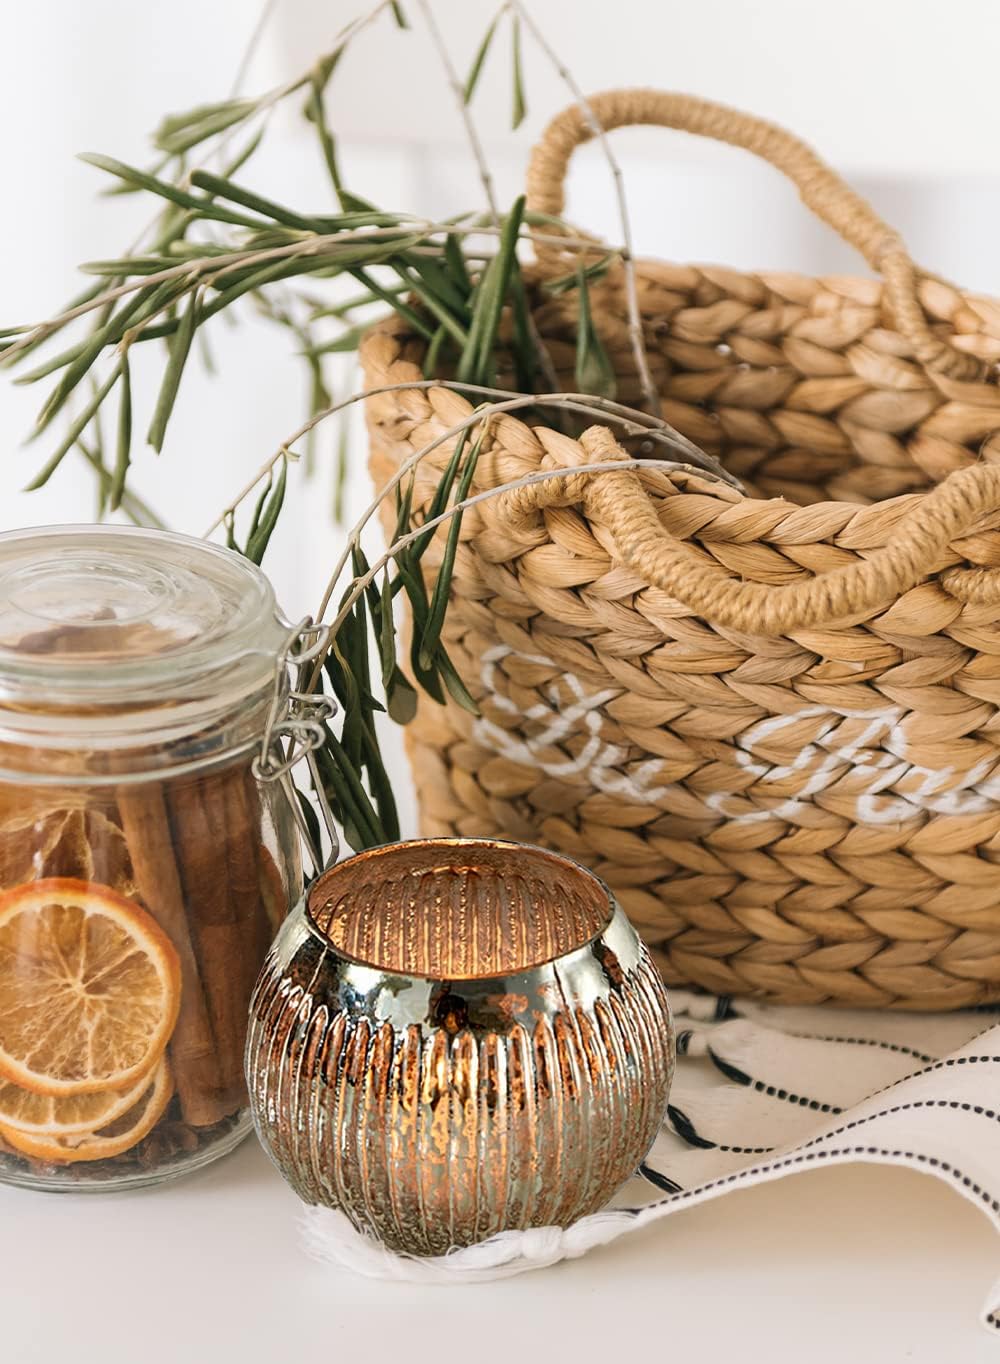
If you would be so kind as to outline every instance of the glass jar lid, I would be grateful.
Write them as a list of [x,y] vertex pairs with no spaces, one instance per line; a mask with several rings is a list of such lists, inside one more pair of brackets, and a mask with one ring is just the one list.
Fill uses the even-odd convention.
[[96,747],[117,746],[143,732],[158,741],[210,727],[232,711],[267,704],[274,684],[276,658],[289,633],[267,578],[254,564],[227,549],[182,535],[140,528],[71,525],[0,533],[0,731],[30,733],[37,743],[73,745],[76,738]]

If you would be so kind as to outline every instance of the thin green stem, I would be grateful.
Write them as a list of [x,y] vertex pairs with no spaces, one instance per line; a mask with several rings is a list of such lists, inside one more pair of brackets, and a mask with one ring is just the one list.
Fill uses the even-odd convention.
[[[28,330],[0,354],[0,365],[12,365],[23,351],[33,347],[72,321],[139,289],[187,275],[220,270],[243,264],[256,264],[289,257],[314,257],[347,241],[376,241],[399,234],[400,227],[393,227],[313,235],[294,242],[262,249],[241,248],[225,253],[187,259],[154,274],[127,281],[80,303],[55,317]],[[401,214],[398,221],[430,237],[439,234],[500,236],[501,228],[487,224],[459,225],[431,221]],[[592,239],[535,233],[529,239],[545,244],[574,247],[581,251],[603,255],[621,250]],[[436,257],[444,254],[441,244],[432,252]]]

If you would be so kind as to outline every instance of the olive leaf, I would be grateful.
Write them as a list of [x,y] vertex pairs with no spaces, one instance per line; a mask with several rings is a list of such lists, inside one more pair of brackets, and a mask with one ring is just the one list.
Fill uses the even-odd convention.
[[[453,516],[449,522],[445,546],[426,620],[421,630],[419,644],[419,662],[423,668],[431,669],[438,650],[449,596],[463,517],[463,513],[459,512]],[[468,495],[485,435],[485,421],[465,461],[457,485],[456,502],[462,502]]]
[[25,487],[25,491],[33,491],[45,485],[67,454],[72,449],[88,426],[96,413],[119,379],[121,372],[121,365],[119,361],[102,385],[96,388],[91,398],[80,414],[73,422],[63,440],[38,473]]
[[120,365],[121,373],[121,387],[119,397],[119,418],[118,422],[116,459],[113,476],[108,492],[108,499],[111,510],[117,510],[122,502],[130,460],[132,427],[132,403],[130,369],[127,345],[122,349]]
[[[88,340],[73,350],[63,353],[65,365],[61,379],[43,406],[36,425],[34,435],[40,434],[49,424],[81,381],[87,374],[105,347],[120,342],[128,329],[133,329],[166,306],[177,295],[178,285],[174,280],[157,286],[150,285],[139,290],[93,332]],[[43,366],[27,375],[21,376],[20,382],[33,382],[48,372],[48,366]]]
[[[408,336],[424,341],[423,372],[478,386],[493,382],[500,326],[519,389],[530,393],[542,371],[529,290],[516,257],[526,216],[523,198],[502,218],[465,213],[439,223],[382,209],[344,185],[326,102],[327,88],[349,43],[365,24],[354,24],[297,80],[258,99],[231,98],[168,116],[156,128],[154,164],[145,170],[101,154],[83,158],[110,178],[113,191],[147,198],[157,212],[137,248],[91,260],[86,289],[57,317],[37,328],[12,327],[0,333],[0,364],[19,365],[40,346],[45,350],[18,382],[57,376],[40,414],[41,431],[72,403],[78,405],[62,439],[32,483],[39,487],[75,448],[96,476],[100,513],[116,507],[139,524],[162,524],[131,488],[133,431],[142,389],[132,384],[133,346],[165,339],[168,344],[147,432],[154,449],[162,449],[194,343],[203,350],[209,320],[220,313],[230,323],[245,298],[260,316],[286,330],[307,367],[309,412],[315,420],[305,434],[307,472],[331,456],[336,514],[342,516],[349,426],[341,413],[335,447],[317,449],[320,421],[335,405],[324,369],[325,356],[354,351],[379,304],[391,310]],[[455,510],[442,533],[442,559],[435,579],[424,579],[425,555],[436,529],[421,531],[346,609],[322,663],[324,681],[341,707],[336,733],[329,725],[317,757],[318,778],[352,847],[399,837],[398,813],[379,747],[376,721],[384,706],[397,723],[413,719],[419,688],[436,701],[477,708],[442,640],[461,536],[462,513]],[[295,95],[316,136],[339,211],[316,213],[248,187],[240,173],[261,146],[272,105]],[[228,545],[236,551],[244,504],[253,501],[240,551],[259,564],[284,513],[293,440],[219,518]],[[425,522],[447,515],[467,497],[488,426],[486,419],[459,433],[433,494],[419,509]],[[511,12],[513,125],[525,118],[521,21],[516,6],[502,6],[479,43],[461,98],[467,104],[476,92],[503,13]],[[600,371],[603,355],[582,290],[579,372]],[[396,542],[415,531],[413,478],[397,490]],[[117,408],[113,454],[105,460],[100,415],[109,399]],[[407,649],[396,631],[395,608],[404,601],[413,626]],[[371,573],[359,544],[351,545],[354,581]],[[397,26],[409,24],[401,0],[390,0],[371,16],[388,10]],[[314,808],[304,799],[302,818],[315,837],[319,832]],[[582,280],[598,279],[606,266],[588,257]],[[80,329],[56,348],[51,339],[80,318]],[[338,292],[331,280],[356,279],[360,292]],[[99,383],[93,376],[109,351],[114,365]],[[575,275],[552,292],[579,286]]]
[[257,565],[261,563],[278,520],[284,502],[287,482],[288,456],[281,459],[277,481],[269,497],[262,497],[258,504],[246,543],[245,556]]
[[348,269],[348,273],[366,287],[369,293],[385,302],[419,334],[429,341],[433,339],[434,331],[426,321],[395,293],[385,288],[364,269],[355,267]]
[[454,232],[450,232],[445,236],[444,251],[444,269],[467,305],[472,291],[472,285],[463,253],[458,238]]
[[408,551],[400,551],[396,559],[397,571],[410,608],[412,620],[412,635],[410,653],[410,666],[414,677],[424,691],[440,704],[444,704],[445,697],[436,666],[425,667],[420,658],[420,641],[424,635],[429,614],[429,605],[426,588],[418,566]]
[[173,259],[165,256],[133,256],[123,258],[85,262],[78,267],[82,273],[103,276],[117,277],[149,275],[157,273],[169,268],[177,262]]
[[470,287],[452,274],[447,263],[433,258],[407,253],[403,258],[411,277],[415,275],[443,306],[450,310],[456,319],[467,325],[468,319],[467,305]]
[[594,326],[590,308],[588,284],[582,267],[578,270],[579,312],[575,372],[575,379],[578,391],[608,398],[614,398],[616,391],[616,379],[614,369]]
[[363,197],[344,189],[340,194],[341,205],[345,212],[376,212],[375,205]]
[[323,355],[342,355],[346,352],[356,351],[357,347],[362,343],[362,338],[367,330],[366,326],[349,327],[331,341],[323,341],[318,345],[310,346],[302,352],[302,355],[314,358]]
[[525,98],[522,59],[521,30],[520,16],[515,10],[512,15],[512,72],[513,80],[512,103],[512,128],[517,129],[526,117],[526,102]]
[[404,261],[392,261],[394,267],[402,280],[407,283],[412,291],[428,311],[446,330],[460,346],[464,346],[468,339],[468,331],[454,315],[447,304],[436,293],[434,288],[418,273],[408,268]]
[[[455,446],[448,463],[439,480],[426,514],[426,521],[432,521],[442,515],[449,502],[453,488],[461,466],[469,436],[469,429],[464,429],[456,439]],[[418,562],[423,555],[436,532],[432,529],[426,531],[415,540],[410,547],[409,553],[414,561]],[[399,539],[409,528],[410,513],[407,505],[405,522],[398,524],[394,539]]]
[[566,293],[579,286],[581,275],[585,281],[589,282],[602,278],[613,263],[620,259],[620,254],[611,252],[584,266],[579,266],[573,272],[544,281],[542,287],[545,293],[556,296]]
[[444,325],[439,325],[434,334],[427,348],[422,366],[424,375],[429,378],[435,377],[439,374],[441,358],[441,354],[447,341],[448,332]]
[[215,205],[210,199],[194,196],[177,186],[113,158],[99,154],[82,153],[79,159],[137,188],[146,190],[183,207],[196,211],[200,216],[243,227],[256,228],[266,226],[266,222],[259,219],[253,219]]
[[488,384],[493,372],[493,355],[503,307],[507,297],[526,198],[520,196],[504,221],[497,253],[486,268],[476,292],[473,319],[457,370],[458,380],[481,385]]
[[[96,439],[93,445],[87,443],[82,437],[77,441],[76,448],[95,473],[98,482],[100,511],[101,515],[108,502],[113,474],[107,468],[99,442],[99,423],[95,413],[95,420],[92,424]],[[121,509],[132,523],[138,526],[162,530],[167,530],[166,524],[148,504],[127,488],[122,494]]]
[[225,166],[223,174],[226,179],[230,178],[247,163],[258,149],[264,137],[264,128],[260,127],[257,131],[231,161]]
[[318,78],[313,78],[304,110],[305,117],[314,124],[324,162],[333,188],[339,203],[343,184],[337,156],[336,142],[328,122],[323,95],[323,84]]
[[467,105],[472,99],[480,77],[499,22],[499,14],[490,24],[477,50],[464,87],[464,100]]
[[13,327],[1,333],[7,338],[0,348],[0,366],[7,367],[20,362],[64,329],[72,317],[75,309],[90,304],[99,299],[107,286],[100,279],[90,284],[70,301],[64,314],[59,318],[49,322],[45,328]]
[[336,524],[342,527],[345,517],[345,498],[350,451],[349,447],[350,431],[347,414],[341,414],[337,429],[337,437],[335,447],[335,459],[333,489],[333,517]]
[[514,331],[512,348],[518,389],[523,392],[531,392],[534,388],[536,375],[540,372],[540,363],[530,319],[530,308],[519,263],[515,260],[511,275],[510,292]]
[[183,153],[214,135],[228,129],[245,118],[257,109],[257,101],[250,99],[234,99],[197,107],[184,113],[164,118],[154,133],[154,145],[172,155]]
[[[107,186],[98,192],[101,198],[113,198],[140,194],[144,191],[142,186],[122,181]],[[157,160],[150,169],[150,173],[157,176],[169,168],[172,162],[177,161],[179,169],[183,158],[176,158],[170,154],[166,154]]]
[[439,668],[446,687],[453,700],[465,710],[474,716],[479,716],[480,712],[479,706],[466,687],[447,654],[441,651],[439,662]]
[[371,616],[379,652],[382,682],[386,696],[388,713],[395,723],[408,724],[415,714],[417,701],[416,692],[400,669],[397,659],[395,626],[393,614],[393,588],[386,570],[381,591],[372,582],[366,590],[369,600]]
[[159,453],[162,449],[167,426],[175,404],[184,368],[187,361],[198,320],[200,301],[197,290],[192,290],[188,304],[170,344],[168,361],[163,377],[147,438],[150,445]]
[[216,199],[220,198],[253,210],[263,217],[303,231],[318,231],[316,220],[305,217],[288,209],[274,201],[235,184],[230,178],[215,175],[205,170],[199,169],[191,172],[190,181],[193,186],[205,190]]
[[[93,457],[88,461],[98,474],[96,498],[96,521],[101,522],[109,510],[112,476],[107,469],[105,458],[104,425],[102,410],[99,408],[95,413],[88,430],[81,435],[76,447],[88,459],[88,453]],[[91,379],[91,392],[96,386]],[[85,437],[89,439],[89,446]]]
[[370,846],[375,846],[388,841],[380,827],[378,817],[358,776],[356,767],[352,764],[339,740],[328,727],[324,746],[318,750],[317,759],[321,773],[329,783],[333,802],[339,808],[346,840],[355,851]]

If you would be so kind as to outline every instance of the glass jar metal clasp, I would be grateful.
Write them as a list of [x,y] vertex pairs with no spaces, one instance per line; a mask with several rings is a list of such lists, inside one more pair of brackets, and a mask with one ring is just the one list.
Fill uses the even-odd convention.
[[[338,706],[334,698],[309,689],[310,666],[325,652],[329,642],[329,628],[306,617],[292,627],[276,658],[274,690],[259,751],[253,765],[254,775],[263,782],[280,782],[288,800],[299,832],[309,851],[317,875],[336,863],[339,853],[339,836],[315,753],[326,742],[328,722],[337,714]],[[291,777],[292,770],[304,760],[307,764],[330,844],[330,851],[325,857],[305,816]],[[289,669],[294,670],[295,688],[288,687]]]

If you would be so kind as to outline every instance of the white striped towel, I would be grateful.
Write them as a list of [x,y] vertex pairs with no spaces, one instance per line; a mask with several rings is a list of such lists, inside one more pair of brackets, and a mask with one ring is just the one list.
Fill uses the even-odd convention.
[[[644,1166],[607,1208],[570,1226],[501,1234],[484,1243],[429,1260],[400,1256],[356,1232],[341,1213],[312,1207],[303,1218],[307,1251],[322,1261],[373,1277],[426,1282],[479,1282],[535,1270],[588,1251],[679,1210],[750,1184],[775,1180],[818,1165],[858,1161],[904,1165],[937,1176],[985,1211],[1000,1231],[1000,1010],[924,1015],[777,1007],[673,992],[672,999],[678,1030],[678,1066],[665,1122]],[[984,1322],[1000,1336],[1000,1281],[984,1307]]]

